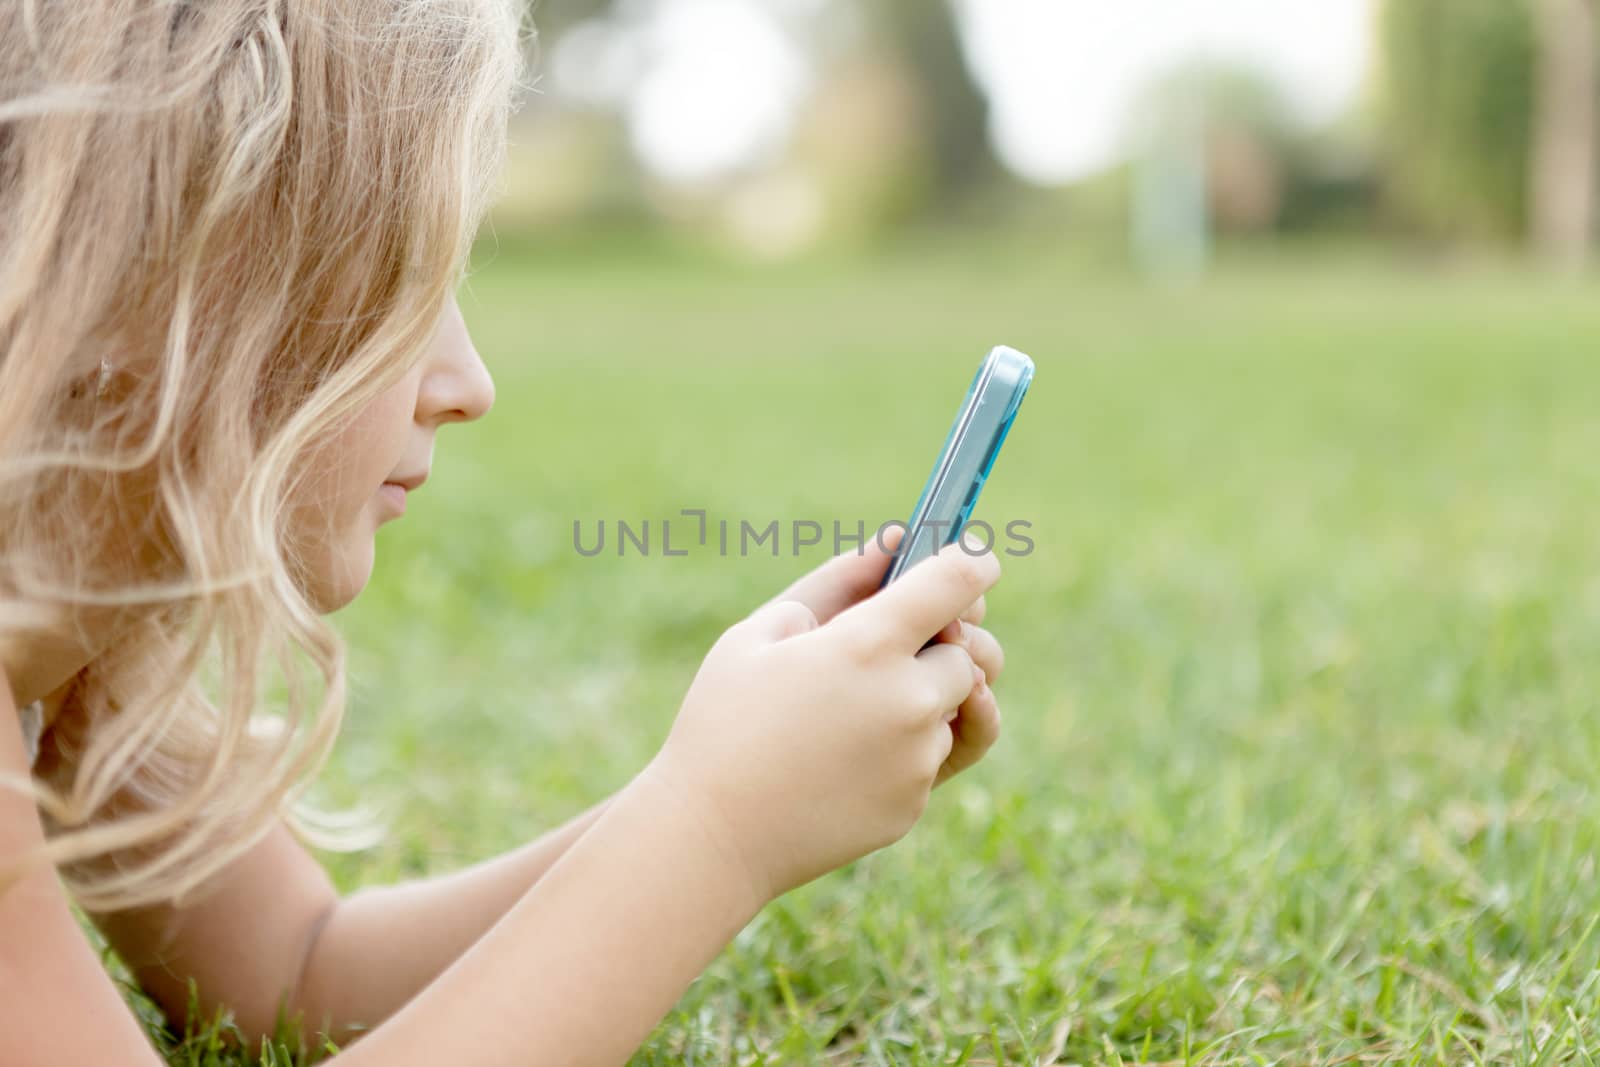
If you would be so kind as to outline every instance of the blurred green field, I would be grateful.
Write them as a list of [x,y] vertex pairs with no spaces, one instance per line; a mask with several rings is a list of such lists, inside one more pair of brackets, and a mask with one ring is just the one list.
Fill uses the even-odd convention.
[[830,546],[777,557],[578,555],[572,522],[664,520],[694,506],[731,521],[903,519],[980,355],[1001,340],[1033,354],[1039,375],[979,509],[979,518],[1031,521],[1035,552],[1007,563],[989,615],[1009,654],[1000,694],[1007,732],[990,760],[944,789],[910,839],[770,906],[692,989],[638,1057],[637,1063],[1587,1063],[1600,1053],[1600,802],[1592,785],[1600,758],[1600,359],[1600,292],[1483,268],[1428,275],[1360,255],[1312,259],[1264,251],[1232,260],[1204,284],[1162,287],[1048,254],[931,245],[878,256],[754,270],[684,253],[502,248],[488,252],[462,300],[500,394],[487,420],[441,433],[432,482],[381,535],[374,584],[339,620],[354,645],[348,729],[317,797],[379,807],[391,833],[375,850],[329,858],[342,886],[452,868],[527,840],[622,786],[661,741],[701,656],[721,630],[822,557]]

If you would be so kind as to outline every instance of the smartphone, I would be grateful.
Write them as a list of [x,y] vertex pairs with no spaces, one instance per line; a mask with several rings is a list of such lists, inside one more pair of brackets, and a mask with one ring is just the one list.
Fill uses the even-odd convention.
[[1006,346],[996,346],[982,362],[951,427],[942,450],[908,522],[906,533],[879,588],[886,587],[912,566],[960,538],[1033,377],[1034,365],[1029,356]]

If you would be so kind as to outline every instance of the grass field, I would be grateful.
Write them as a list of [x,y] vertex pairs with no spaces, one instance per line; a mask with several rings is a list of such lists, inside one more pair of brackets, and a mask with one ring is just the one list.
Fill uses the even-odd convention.
[[[343,887],[456,866],[521,843],[622,786],[661,741],[702,654],[719,632],[828,551],[723,559],[712,546],[679,558],[577,554],[572,522],[660,520],[703,507],[713,520],[882,522],[908,512],[976,360],[998,340],[1032,353],[1039,376],[979,509],[980,518],[1032,522],[1033,554],[1009,559],[989,612],[1010,664],[998,688],[1007,732],[990,760],[945,788],[910,839],[769,906],[687,995],[638,1056],[637,1063],[1587,1063],[1600,1056],[1600,795],[1600,292],[1483,269],[1425,276],[1377,259],[1247,256],[1197,286],[1161,288],[1043,255],[927,246],[880,257],[751,271],[684,255],[499,249],[463,301],[500,392],[488,420],[441,433],[432,482],[381,536],[373,587],[339,618],[355,649],[348,730],[318,796],[379,806],[391,826],[385,844],[328,860]],[[173,1062],[203,1062],[193,1041]]]

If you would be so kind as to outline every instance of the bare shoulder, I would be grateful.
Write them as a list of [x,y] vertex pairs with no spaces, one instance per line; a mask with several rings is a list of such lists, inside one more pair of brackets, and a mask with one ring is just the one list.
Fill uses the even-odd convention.
[[[0,873],[0,1063],[21,1065],[67,1063],[91,1063],[156,1067],[160,1062],[78,926],[53,870],[38,866],[15,880]],[[21,859],[44,843],[43,829],[32,798],[20,788],[29,774],[20,716],[5,673],[0,669],[0,780],[0,872],[9,872]]]

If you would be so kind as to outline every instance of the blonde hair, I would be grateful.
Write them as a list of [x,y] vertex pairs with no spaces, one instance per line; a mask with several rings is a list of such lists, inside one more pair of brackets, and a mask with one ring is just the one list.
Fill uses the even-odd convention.
[[[504,149],[505,121],[521,76],[522,28],[514,0],[14,0],[0,5],[0,652],[25,634],[66,633],[89,612],[115,612],[119,637],[74,679],[68,698],[78,730],[57,730],[58,765],[7,785],[31,794],[48,825],[45,849],[0,874],[0,891],[34,863],[53,863],[84,908],[104,912],[182,896],[250,847],[299,798],[335,740],[344,701],[344,647],[313,601],[289,531],[293,492],[314,475],[305,457],[419,358],[460,275]],[[280,730],[252,729],[270,705]]]

